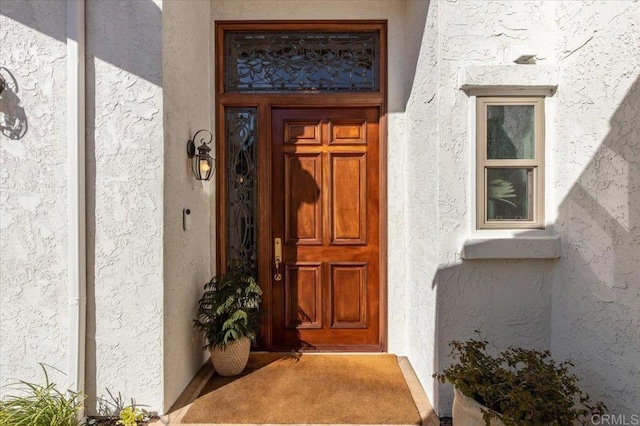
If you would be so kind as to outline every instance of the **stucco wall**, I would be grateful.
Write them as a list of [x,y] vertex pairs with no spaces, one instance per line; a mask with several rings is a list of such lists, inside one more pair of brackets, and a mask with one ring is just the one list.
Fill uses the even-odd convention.
[[[127,401],[132,398],[152,411],[162,410],[163,394],[162,382],[163,350],[163,269],[164,209],[163,185],[164,161],[162,72],[162,14],[160,1],[93,1],[86,2],[87,186],[87,222],[88,258],[87,390],[89,394],[108,397],[107,390]],[[87,409],[91,414],[94,401],[89,400]]]
[[552,337],[551,348],[559,357],[576,359],[576,368],[590,396],[604,400],[612,413],[632,415],[640,413],[640,236],[640,38],[640,2],[598,2],[581,5],[568,2],[554,11],[558,34],[555,47],[561,74],[554,125],[556,129],[553,154],[557,163],[554,202],[558,209],[556,229],[562,236],[564,257],[553,270]]
[[[417,294],[425,293],[428,286],[437,290],[436,313],[436,332],[433,341],[435,355],[434,370],[440,370],[450,363],[448,342],[474,337],[476,329],[499,348],[514,345],[542,349],[548,348],[551,334],[550,317],[551,280],[549,272],[550,260],[482,260],[464,261],[460,258],[462,243],[473,235],[491,236],[491,232],[475,233],[475,180],[474,176],[475,146],[473,123],[474,99],[458,88],[458,73],[468,65],[508,64],[505,58],[511,45],[529,44],[543,56],[551,33],[549,20],[551,3],[466,1],[464,8],[454,1],[439,1],[438,5],[437,26],[439,33],[436,51],[438,67],[437,87],[434,100],[437,104],[438,147],[437,158],[437,196],[428,202],[432,205],[437,202],[439,263],[436,275],[425,275]],[[432,401],[440,414],[449,414],[452,400],[451,387],[436,385]],[[425,360],[414,356],[411,361],[415,364],[425,387],[433,386]],[[426,100],[435,93],[422,93]],[[428,323],[420,323],[417,327],[427,327]]]
[[[600,2],[585,4],[577,2],[469,2],[441,1],[437,3],[437,41],[438,85],[434,100],[438,105],[438,190],[439,266],[435,277],[425,276],[423,286],[410,293],[428,299],[430,284],[437,290],[435,348],[437,369],[448,365],[448,341],[471,337],[475,328],[499,347],[517,345],[533,348],[551,348],[558,359],[573,358],[585,389],[596,398],[603,399],[614,413],[630,413],[640,405],[638,397],[638,312],[640,305],[638,286],[638,238],[637,157],[638,75],[638,42],[632,35],[637,29],[639,2]],[[563,258],[556,260],[460,260],[460,250],[465,239],[506,235],[502,233],[474,232],[474,97],[458,89],[457,76],[466,66],[507,64],[510,46],[526,43],[538,54],[537,64],[559,66],[559,90],[547,100],[547,231],[561,235]],[[433,401],[441,415],[449,412],[452,397],[448,386],[436,386]],[[429,360],[417,355],[410,357],[425,387],[429,388]],[[418,316],[417,329],[429,330],[429,319]],[[410,277],[427,268],[412,261]],[[514,232],[516,236],[539,235],[539,231]],[[411,355],[421,344],[409,338]],[[423,103],[435,94],[418,92]],[[409,220],[421,221],[417,215],[410,215]]]
[[[193,175],[186,153],[186,143],[199,129],[206,129],[215,134],[213,127],[213,105],[210,93],[212,86],[209,72],[213,64],[210,54],[210,2],[206,0],[189,2],[189,8],[180,1],[164,1],[163,6],[163,51],[165,179],[164,194],[164,397],[165,412],[177,398],[204,362],[203,339],[193,328],[197,300],[202,292],[202,285],[211,278],[214,257],[215,238],[208,233],[213,219],[215,178],[208,182],[197,181]],[[183,230],[182,213],[185,208],[190,209],[191,229]],[[215,153],[215,140],[211,146]]]
[[[87,393],[104,397],[106,390],[159,411],[167,410],[204,359],[190,322],[201,285],[212,274],[213,238],[205,231],[213,221],[213,184],[194,181],[184,153],[186,140],[202,127],[213,131],[211,84],[211,26],[216,19],[389,19],[389,100],[388,127],[389,352],[408,356],[439,414],[448,414],[451,402],[450,387],[434,385],[430,375],[448,364],[449,340],[470,338],[476,329],[497,345],[552,349],[557,358],[573,357],[586,390],[616,413],[633,413],[640,405],[640,286],[638,248],[640,241],[639,109],[639,1],[568,2],[454,1],[393,0],[389,1],[228,0],[165,2],[163,17],[160,1],[87,1],[87,173],[88,275]],[[20,91],[11,98],[3,93],[0,110],[23,111],[30,129],[19,140],[0,135],[0,339],[0,381],[37,378],[37,361],[65,370],[67,359],[67,155],[65,126],[66,8],[64,1],[1,1],[0,14],[3,65],[16,77]],[[465,239],[505,234],[474,231],[474,98],[458,88],[458,73],[469,65],[507,64],[509,47],[525,43],[538,53],[538,65],[558,65],[560,87],[547,101],[547,232],[559,233],[563,246],[560,260],[461,260],[460,252]],[[182,209],[191,208],[192,230],[182,230]],[[27,152],[34,149],[39,162],[32,168]]]
[[[66,4],[62,1],[42,1],[20,2],[2,0],[0,4],[0,68],[0,73],[7,79],[9,86],[0,96],[0,224],[0,394],[8,390],[3,386],[18,379],[39,382],[43,379],[38,363],[45,363],[61,370],[66,371],[68,349],[67,258],[67,196],[66,82]],[[54,381],[64,386],[67,378],[50,369]],[[11,130],[13,119],[25,125],[24,130]]]
[[406,231],[407,258],[399,259],[390,251],[389,263],[400,262],[408,271],[408,277],[402,284],[406,297],[401,301],[390,301],[390,310],[393,303],[404,303],[396,307],[397,311],[406,313],[404,335],[406,352],[430,399],[434,401],[434,389],[429,379],[435,368],[434,340],[436,335],[435,321],[437,288],[430,285],[438,267],[439,238],[438,227],[438,177],[440,173],[438,166],[439,136],[437,95],[439,72],[437,57],[438,35],[437,29],[438,3],[416,0],[407,2],[407,46],[417,45],[419,52],[414,78],[411,82],[411,91],[406,108],[406,125],[404,131],[404,145],[405,157],[396,166],[404,171],[404,187],[401,192],[405,195],[403,220]]

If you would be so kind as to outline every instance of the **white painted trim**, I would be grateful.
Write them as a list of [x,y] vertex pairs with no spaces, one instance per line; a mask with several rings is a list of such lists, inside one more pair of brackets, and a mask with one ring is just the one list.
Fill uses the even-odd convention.
[[468,136],[469,156],[468,160],[469,176],[467,188],[468,194],[469,206],[468,229],[470,234],[477,231],[477,156],[477,95],[468,93]]
[[462,259],[484,259],[509,258],[513,259],[544,258],[551,259],[561,257],[560,237],[554,232],[554,224],[557,217],[557,211],[554,206],[555,200],[551,183],[554,177],[551,173],[553,162],[552,138],[553,134],[552,128],[554,124],[551,118],[555,116],[555,102],[550,102],[551,97],[545,97],[544,119],[545,123],[545,164],[544,169],[545,189],[544,193],[545,201],[545,229],[477,229],[476,225],[477,209],[477,157],[477,96],[483,95],[496,96],[500,95],[505,96],[512,95],[516,93],[539,94],[534,90],[524,90],[520,92],[504,89],[485,89],[468,91],[468,134],[469,158],[468,165],[470,178],[467,187],[468,198],[470,202],[467,239],[462,243],[462,248],[460,252]]
[[558,212],[557,200],[555,190],[556,175],[555,152],[556,142],[555,135],[557,134],[555,117],[557,117],[556,107],[558,100],[554,97],[546,97],[544,110],[545,112],[545,154],[544,178],[545,180],[545,229],[549,230],[552,234],[555,233],[555,224],[557,220]]
[[557,65],[470,65],[460,69],[458,75],[458,88],[479,95],[477,91],[492,90],[524,91],[530,96],[532,91],[538,92],[542,95],[547,96],[554,93],[558,86],[559,69]]
[[[68,259],[69,335],[68,371],[67,369],[68,388],[75,392],[84,392],[85,386],[86,293],[86,207],[85,184],[85,0],[67,0],[67,134],[68,156]],[[79,411],[79,418],[84,417],[84,408]]]
[[461,89],[469,96],[479,97],[494,96],[507,97],[511,96],[520,97],[533,97],[537,96],[549,98],[555,95],[555,89],[545,88],[510,87],[502,87],[496,86],[494,87],[488,87],[465,89]]
[[467,239],[464,243],[461,257],[464,259],[555,259],[561,257],[561,242],[559,234],[551,236],[542,236],[538,237],[522,236],[507,238],[485,238]]

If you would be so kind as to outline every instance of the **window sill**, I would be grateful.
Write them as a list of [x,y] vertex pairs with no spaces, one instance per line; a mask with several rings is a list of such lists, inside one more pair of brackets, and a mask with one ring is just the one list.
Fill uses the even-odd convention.
[[553,259],[561,257],[561,243],[559,235],[552,235],[548,236],[521,236],[489,238],[469,238],[464,243],[461,257],[468,260],[477,259]]

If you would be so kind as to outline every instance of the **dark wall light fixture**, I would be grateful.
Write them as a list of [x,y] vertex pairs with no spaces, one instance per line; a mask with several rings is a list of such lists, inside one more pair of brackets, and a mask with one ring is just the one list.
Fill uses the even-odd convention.
[[16,79],[7,68],[0,66],[0,134],[12,140],[19,140],[23,138],[27,132],[28,126],[26,113],[24,109],[20,104],[20,99],[18,96],[18,84]]
[[[188,141],[187,146],[187,154],[192,163],[192,170],[195,176],[199,180],[210,180],[215,170],[215,159],[210,156],[211,149],[208,145],[212,142],[212,133],[203,129],[198,131],[194,134],[193,138]],[[201,144],[197,149],[198,153],[196,155],[196,147],[195,142],[201,132],[205,132],[205,136],[201,137],[199,141]]]

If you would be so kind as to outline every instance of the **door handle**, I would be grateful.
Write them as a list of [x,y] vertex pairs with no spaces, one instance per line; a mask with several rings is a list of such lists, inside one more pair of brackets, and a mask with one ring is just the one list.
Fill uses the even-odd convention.
[[274,260],[275,268],[274,281],[281,281],[282,275],[280,272],[280,266],[282,262],[282,243],[281,238],[274,238]]

